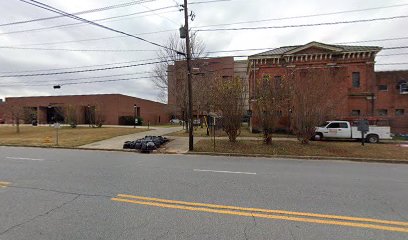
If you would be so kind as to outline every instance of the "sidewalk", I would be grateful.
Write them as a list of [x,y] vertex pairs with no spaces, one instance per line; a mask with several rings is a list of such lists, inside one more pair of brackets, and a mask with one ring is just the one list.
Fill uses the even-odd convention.
[[145,137],[146,135],[157,136],[164,136],[168,134],[182,130],[182,127],[176,126],[178,127],[162,127],[164,128],[156,127],[149,131],[142,132],[133,134],[116,137],[109,139],[88,144],[78,147],[81,148],[104,149],[110,150],[114,150],[123,149],[123,145],[125,141],[131,141]]

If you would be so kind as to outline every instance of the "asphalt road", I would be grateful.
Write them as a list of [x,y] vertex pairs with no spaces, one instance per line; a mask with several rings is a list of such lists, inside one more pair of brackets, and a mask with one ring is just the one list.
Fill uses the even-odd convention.
[[59,239],[308,239],[313,240],[326,239],[408,239],[408,165],[311,160],[274,160],[262,158],[197,156],[191,155],[146,155],[122,152],[28,148],[0,147],[0,240],[28,239],[32,240]]

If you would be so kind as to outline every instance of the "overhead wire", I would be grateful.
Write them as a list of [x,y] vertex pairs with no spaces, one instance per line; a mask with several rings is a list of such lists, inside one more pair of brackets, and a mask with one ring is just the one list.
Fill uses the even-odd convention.
[[317,17],[324,16],[336,15],[340,14],[349,13],[359,12],[376,10],[390,8],[394,8],[399,7],[408,6],[408,2],[407,4],[403,4],[389,5],[380,7],[376,7],[360,9],[347,10],[334,12],[322,13],[313,14],[296,16],[273,18],[257,20],[249,21],[243,21],[231,23],[214,24],[210,25],[200,26],[196,26],[196,28],[214,27],[217,26],[227,26],[241,24],[245,24],[263,22],[277,21],[294,19],[305,18]]
[[164,60],[161,61],[149,62],[145,63],[135,64],[126,65],[118,66],[116,66],[101,68],[86,69],[82,70],[67,71],[57,72],[43,73],[23,74],[0,75],[0,78],[19,77],[26,77],[45,76],[55,75],[68,74],[76,73],[93,72],[100,71],[117,69],[128,68],[139,66],[142,66],[155,64],[164,62],[168,62]]
[[[53,26],[36,28],[20,30],[5,32],[0,33],[0,35],[6,35],[22,33],[37,31],[41,31],[45,30],[62,28],[78,26],[82,25],[85,26],[85,22],[79,22],[75,23],[63,24]],[[153,12],[171,8],[174,8],[173,4],[172,6],[168,6],[150,10],[127,14],[125,14],[109,17],[101,18],[93,20],[91,21],[98,22],[108,22],[115,21],[111,19],[122,18],[123,18],[136,15]],[[165,30],[162,32],[174,31],[174,29],[170,30]],[[178,10],[174,11],[170,11],[173,12],[178,12]],[[149,15],[143,15],[146,16],[151,16]],[[152,32],[155,33],[157,32]]]
[[[134,1],[103,7],[92,9],[90,9],[78,12],[71,13],[71,14],[76,15],[80,15],[92,13],[109,10],[118,8],[127,7],[133,5],[150,2],[156,1],[158,0],[142,0],[138,1]],[[20,21],[5,23],[0,23],[0,27],[6,26],[23,24],[41,21],[56,19],[64,17],[65,16],[59,15],[56,16],[46,17],[28,20]]]
[[[193,27],[193,29],[198,28],[196,29],[203,28],[214,26],[223,26],[241,24],[257,22],[272,21],[291,19],[310,17],[323,16],[333,15],[345,13],[355,12],[368,11],[387,8],[399,7],[408,5],[408,4],[399,4],[395,5],[392,5],[379,7],[360,9],[349,10],[336,12],[325,13],[308,15],[296,16],[276,18],[271,19],[267,19],[252,21],[239,22],[231,23],[217,24],[201,26]],[[38,31],[50,29],[63,27],[77,25],[83,23],[75,23],[71,24],[67,24],[41,28],[21,30],[17,31],[8,32],[0,33],[1,34],[9,34],[29,32],[34,31]],[[102,21],[120,17],[124,17],[136,14],[143,13],[142,11],[138,13],[128,14],[118,16],[99,19],[96,19],[92,21]],[[151,10],[158,10],[162,9],[176,7],[172,5],[167,7]],[[171,29],[165,31],[173,31],[176,29]],[[188,4],[194,4],[193,2]],[[178,10],[173,11],[177,12]],[[149,11],[144,11],[147,12]]]
[[367,22],[380,21],[391,20],[407,18],[408,16],[408,15],[400,15],[402,16],[398,16],[384,17],[378,18],[362,19],[345,21],[329,22],[314,23],[306,24],[280,25],[282,26],[266,26],[250,27],[228,28],[224,28],[196,29],[196,31],[201,32],[227,31],[231,31],[252,30],[277,29],[291,28],[308,27],[320,26],[329,25],[337,25],[341,24],[360,23]]
[[[128,61],[112,63],[105,64],[89,65],[72,67],[60,68],[45,69],[29,70],[18,71],[18,73],[25,73],[42,72],[59,70],[78,69],[90,67],[110,66],[115,65],[129,63],[141,62],[146,61],[154,61],[156,62],[150,63],[141,63],[141,66],[146,65],[168,62],[168,60],[163,60],[160,58],[151,58],[149,59],[140,60],[134,61]],[[39,75],[35,74],[20,74],[0,75],[0,77],[16,77],[35,76],[48,75],[45,73],[40,73]],[[256,49],[236,50],[213,51],[210,53],[223,52],[233,52],[242,51],[265,50],[269,50],[274,48],[260,48]],[[223,57],[248,57],[248,55],[227,55],[225,56],[215,56],[203,58],[197,58],[200,59],[212,58]],[[382,50],[386,50],[401,49],[408,48],[408,46],[398,46],[396,47],[383,48]],[[96,71],[108,70],[113,69],[109,67],[107,68],[96,68]],[[0,72],[0,74],[15,73],[17,72],[13,71],[9,71],[7,72]],[[387,54],[387,56],[402,55],[397,53],[395,54]],[[71,73],[75,73],[79,71],[67,71],[67,74]],[[139,64],[133,64],[129,66],[139,66]],[[92,69],[88,69],[84,72],[92,71]],[[118,69],[122,68],[122,66],[117,66]],[[376,56],[384,56],[380,54]],[[64,72],[58,74],[65,74]],[[154,60],[160,60],[162,61],[156,61]],[[79,70],[80,73],[83,70]],[[124,65],[127,66],[129,65]],[[115,69],[117,68],[112,68]]]
[[97,23],[77,16],[70,14],[58,9],[34,0],[18,0],[20,1],[46,10],[61,14],[67,17],[84,22],[88,23],[95,26],[111,31],[125,35],[142,41],[159,47],[173,51],[178,54],[182,55],[186,55],[183,53],[177,50],[145,39],[132,34],[127,33],[123,31],[117,30]]
[[[57,68],[40,69],[30,70],[26,70],[18,71],[18,73],[30,72],[36,72],[53,71],[58,70],[77,69],[93,67],[96,67],[107,66],[125,64],[132,63],[136,63],[148,61],[164,60],[161,58],[151,58],[149,59],[138,60],[128,61],[116,62],[104,64],[99,64],[87,65],[71,67]],[[2,71],[4,72],[0,72],[0,74],[11,73],[17,73],[16,71]]]
[[[115,77],[145,74],[151,74],[155,72],[149,71],[143,71],[141,72],[131,73],[117,74],[98,76],[90,77],[70,78],[61,79],[45,80],[36,80],[35,83],[48,83],[52,82],[56,84],[61,84],[65,82],[81,80],[94,79],[106,78]],[[0,86],[17,86],[24,85],[28,83],[33,83],[33,79],[28,81],[20,81],[6,82],[0,83]],[[9,84],[14,84],[12,85]]]

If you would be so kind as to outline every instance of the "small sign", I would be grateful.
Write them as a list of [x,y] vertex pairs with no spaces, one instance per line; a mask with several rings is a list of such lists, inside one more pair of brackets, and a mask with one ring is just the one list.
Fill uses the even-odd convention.
[[135,124],[138,124],[138,118],[135,118]]
[[54,128],[60,128],[60,123],[54,123]]

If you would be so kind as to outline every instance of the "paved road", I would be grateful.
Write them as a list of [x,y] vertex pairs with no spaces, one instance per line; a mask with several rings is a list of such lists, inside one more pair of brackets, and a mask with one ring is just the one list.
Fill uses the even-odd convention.
[[308,240],[329,239],[408,239],[408,165],[300,160],[273,160],[262,158],[219,157],[184,155],[147,155],[123,152],[0,147],[0,240],[28,239],[32,240],[61,239],[304,239]]

